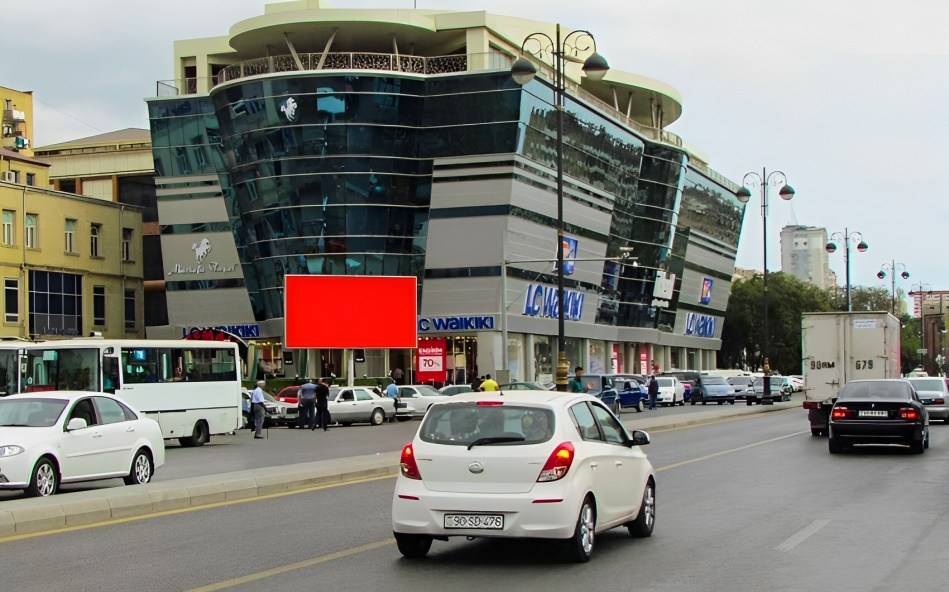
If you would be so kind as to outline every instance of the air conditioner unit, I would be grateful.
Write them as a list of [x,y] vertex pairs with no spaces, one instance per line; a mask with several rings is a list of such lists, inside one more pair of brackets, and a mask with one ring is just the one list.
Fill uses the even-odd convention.
[[3,171],[0,174],[0,180],[11,183],[16,183],[16,173],[13,171]]

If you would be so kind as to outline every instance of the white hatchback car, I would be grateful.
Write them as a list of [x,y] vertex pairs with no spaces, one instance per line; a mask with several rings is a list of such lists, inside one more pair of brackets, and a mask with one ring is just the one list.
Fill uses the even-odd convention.
[[156,468],[165,462],[165,448],[159,424],[152,419],[143,417],[122,400],[110,394],[66,391],[50,391],[0,397],[0,489],[20,489],[33,496],[51,496],[64,483],[116,478],[123,478],[126,484],[142,484],[150,481]]
[[680,404],[685,406],[684,386],[678,378],[673,376],[658,376],[657,381],[659,389],[657,396],[657,403],[660,405],[674,406]]
[[588,561],[594,549],[595,534],[619,526],[626,526],[633,537],[650,537],[655,521],[655,472],[641,447],[650,442],[648,433],[636,429],[631,435],[600,400],[589,395],[544,391],[504,391],[461,394],[431,406],[411,443],[404,447],[392,505],[392,527],[399,550],[407,558],[426,556],[434,539],[445,540],[450,536],[563,539],[571,560]]

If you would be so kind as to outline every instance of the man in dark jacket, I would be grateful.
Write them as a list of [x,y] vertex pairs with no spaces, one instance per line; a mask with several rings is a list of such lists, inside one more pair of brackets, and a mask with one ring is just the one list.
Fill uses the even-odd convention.
[[328,402],[329,390],[324,377],[316,385],[316,425],[311,429],[315,429],[318,427],[322,427],[324,431],[328,430],[328,426],[330,419],[330,415],[328,411]]
[[657,398],[659,390],[658,382],[655,375],[651,375],[649,380],[647,392],[649,397],[649,410],[655,410],[656,408]]

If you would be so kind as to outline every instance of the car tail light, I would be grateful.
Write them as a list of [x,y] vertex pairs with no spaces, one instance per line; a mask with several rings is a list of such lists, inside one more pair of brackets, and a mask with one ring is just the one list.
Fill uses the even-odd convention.
[[575,449],[571,442],[563,442],[555,448],[547,460],[538,477],[536,482],[547,482],[559,480],[566,475],[570,468],[575,455]]
[[946,404],[945,403],[945,399],[941,398],[938,398],[933,400],[933,404],[940,405]]
[[480,400],[476,402],[476,406],[503,406],[503,401],[488,400]]
[[402,450],[400,463],[401,473],[404,477],[411,479],[421,480],[420,472],[416,461],[412,444],[406,444]]
[[843,419],[850,418],[854,416],[854,412],[846,407],[834,407],[831,413],[831,419]]
[[904,420],[911,421],[917,421],[919,418],[919,413],[916,409],[912,408],[901,408],[899,411],[899,417]]
[[819,409],[820,407],[820,402],[816,401],[804,401],[803,406],[804,409]]

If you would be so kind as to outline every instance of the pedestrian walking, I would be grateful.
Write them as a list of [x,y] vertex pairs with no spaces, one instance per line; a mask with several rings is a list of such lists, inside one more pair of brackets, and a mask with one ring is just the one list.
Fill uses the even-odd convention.
[[321,426],[324,431],[328,430],[328,426],[330,421],[330,415],[328,409],[328,403],[329,389],[325,382],[325,379],[321,379],[315,386],[316,404],[315,402],[316,418],[316,423],[311,430]]
[[498,391],[500,387],[498,383],[492,378],[490,374],[486,374],[485,379],[480,385],[480,390],[485,392]]
[[398,387],[393,380],[386,388],[386,396],[393,400],[394,410],[395,410],[393,414],[389,419],[390,423],[395,421],[395,416],[397,412],[399,405],[399,391]]
[[397,367],[391,371],[390,376],[396,385],[401,385],[403,380],[404,374],[401,368]]
[[576,393],[584,393],[588,391],[583,383],[582,375],[583,377],[583,371],[582,367],[578,366],[575,369],[575,374],[568,382],[568,391]]
[[307,382],[302,385],[299,390],[299,428],[309,428],[312,430],[315,426],[316,417],[315,416],[316,394],[317,386],[314,379],[310,378]]
[[648,397],[649,395],[649,410],[655,410],[656,408],[657,398],[659,390],[658,382],[654,373],[650,378],[647,389]]
[[266,383],[264,380],[258,380],[256,386],[251,395],[252,416],[254,421],[255,430],[254,439],[263,439],[262,431],[265,414],[265,400],[263,388]]

